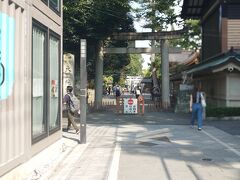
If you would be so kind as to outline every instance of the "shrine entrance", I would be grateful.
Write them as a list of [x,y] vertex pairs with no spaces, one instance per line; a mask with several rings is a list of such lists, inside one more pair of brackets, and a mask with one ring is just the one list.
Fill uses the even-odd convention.
[[[141,53],[150,54],[161,54],[161,71],[162,75],[161,84],[161,96],[158,101],[153,104],[149,104],[149,109],[154,109],[158,108],[169,109],[170,107],[170,99],[169,76],[169,52],[175,52],[177,49],[170,49],[168,43],[168,39],[174,39],[179,38],[181,34],[185,32],[184,28],[183,30],[174,31],[150,32],[137,33],[133,32],[127,33],[115,33],[111,36],[111,40],[126,41],[128,42],[128,47],[120,48],[116,47],[112,48],[101,48],[96,63],[95,91],[94,108],[96,109],[100,109],[104,108],[103,95],[103,91],[102,87],[103,81],[102,79],[103,75],[103,56],[105,53],[112,54],[127,54],[125,53],[134,54],[143,54]],[[156,40],[160,41],[160,47],[140,48],[135,47],[135,40],[150,40],[154,41]]]

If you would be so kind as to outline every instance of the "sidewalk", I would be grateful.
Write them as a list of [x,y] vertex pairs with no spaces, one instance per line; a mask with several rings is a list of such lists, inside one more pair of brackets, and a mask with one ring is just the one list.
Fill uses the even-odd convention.
[[[212,126],[204,126],[204,130],[199,132],[196,128],[192,129],[188,126],[189,119],[188,115],[183,115],[159,112],[160,113],[150,113],[143,116],[131,115],[117,115],[108,112],[108,114],[102,113],[97,113],[88,115],[87,138],[87,144],[78,144],[74,147],[69,155],[65,158],[48,178],[52,180],[66,179],[75,180],[145,180],[174,179],[178,180],[187,179],[196,179],[217,180],[226,179],[239,180],[240,174],[240,138],[229,134],[218,129]],[[69,140],[78,141],[79,135],[63,132],[64,138]]]

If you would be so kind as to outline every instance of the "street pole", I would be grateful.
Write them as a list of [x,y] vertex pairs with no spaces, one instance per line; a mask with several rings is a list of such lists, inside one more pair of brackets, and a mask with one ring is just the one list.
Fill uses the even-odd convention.
[[86,109],[87,103],[86,105],[87,89],[87,72],[86,67],[87,45],[86,39],[81,39],[80,42],[80,79],[80,112],[81,110],[80,117],[80,142],[81,144],[85,144],[86,142]]

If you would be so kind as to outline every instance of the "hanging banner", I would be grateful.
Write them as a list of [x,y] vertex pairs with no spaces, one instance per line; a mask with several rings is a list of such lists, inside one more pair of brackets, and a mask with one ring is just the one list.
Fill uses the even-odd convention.
[[0,13],[0,100],[6,99],[12,94],[14,81],[14,43],[15,27],[15,23],[13,18],[4,13]]

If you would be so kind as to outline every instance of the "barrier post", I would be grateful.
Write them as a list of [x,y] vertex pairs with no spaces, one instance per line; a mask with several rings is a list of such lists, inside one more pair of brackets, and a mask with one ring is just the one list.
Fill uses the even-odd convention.
[[138,98],[138,114],[144,115],[144,103],[145,105],[144,101],[144,98],[141,94]]

